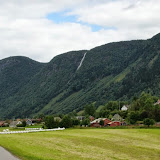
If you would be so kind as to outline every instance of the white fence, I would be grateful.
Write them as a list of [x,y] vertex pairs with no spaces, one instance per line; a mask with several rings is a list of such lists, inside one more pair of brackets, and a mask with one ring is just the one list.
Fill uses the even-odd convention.
[[25,128],[25,130],[42,130],[44,128]]
[[[27,130],[21,131],[13,131],[5,130],[2,132],[0,132],[0,134],[10,134],[21,133],[25,133],[38,132],[51,131],[63,130],[66,128],[59,128],[51,129],[47,129],[37,128],[39,129],[33,128],[35,129],[31,128],[33,129],[29,128]],[[28,130],[29,129],[31,130]]]

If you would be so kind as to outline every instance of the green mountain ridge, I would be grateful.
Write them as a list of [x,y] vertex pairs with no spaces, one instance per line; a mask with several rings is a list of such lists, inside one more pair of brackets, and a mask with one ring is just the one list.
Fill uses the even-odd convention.
[[[7,64],[8,69],[4,69],[6,64],[6,59],[0,61],[0,77],[3,81],[0,82],[0,117],[10,118],[15,117],[21,117],[32,116],[41,113],[47,114],[64,113],[68,113],[74,110],[79,111],[88,103],[95,102],[97,106],[106,103],[110,100],[129,100],[134,96],[138,96],[142,91],[151,92],[153,95],[160,96],[160,34],[159,34],[148,40],[140,40],[117,42],[111,43],[94,48],[88,51],[85,50],[68,52],[54,57],[48,64],[43,64],[36,62],[24,57],[19,66],[18,63],[14,64],[9,58],[11,64]],[[78,70],[77,69],[86,52],[86,55],[82,64]],[[12,91],[14,87],[16,89]],[[24,63],[26,61],[29,63]]]

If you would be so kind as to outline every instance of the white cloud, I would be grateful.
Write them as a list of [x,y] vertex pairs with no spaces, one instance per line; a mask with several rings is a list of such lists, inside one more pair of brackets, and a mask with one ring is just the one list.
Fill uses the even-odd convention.
[[[148,38],[159,32],[160,24],[160,1],[158,0],[109,0],[100,0],[102,1],[94,0],[92,2],[88,0],[65,0],[61,1],[53,0],[10,0],[4,1],[0,0],[0,59],[10,56],[22,55],[27,56],[36,60],[45,62],[51,60],[55,55],[72,50],[87,49],[106,43],[114,41]],[[91,24],[96,24],[105,28],[93,33],[92,28],[81,23],[70,23],[68,22],[57,24],[52,21],[47,19],[46,16],[50,13],[64,10],[70,10],[69,14],[77,16],[79,21]],[[108,29],[104,29],[107,27],[116,27],[116,30]]]

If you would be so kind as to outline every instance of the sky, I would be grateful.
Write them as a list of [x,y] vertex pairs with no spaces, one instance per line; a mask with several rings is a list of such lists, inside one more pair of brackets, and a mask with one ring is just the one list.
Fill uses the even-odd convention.
[[0,0],[0,59],[2,59],[11,56],[26,56],[40,62],[49,62],[54,57],[59,54],[74,50],[90,49],[100,45],[112,42],[140,39],[147,39],[160,32],[160,0],[57,0]]

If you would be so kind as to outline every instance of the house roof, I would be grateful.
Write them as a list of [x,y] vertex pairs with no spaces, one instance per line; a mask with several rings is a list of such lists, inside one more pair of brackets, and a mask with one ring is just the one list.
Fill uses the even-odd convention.
[[159,105],[160,103],[160,99],[155,103],[153,104],[155,105]]
[[115,121],[119,120],[122,120],[122,118],[119,114],[115,114],[112,118],[112,120],[117,120]]
[[103,121],[108,118],[99,118],[97,119],[96,119],[89,123],[91,123],[91,124],[95,123],[99,123],[102,119]]
[[17,125],[19,121],[12,121],[10,124],[10,125],[15,126]]
[[124,107],[129,108],[129,105],[123,105],[122,108]]
[[4,121],[0,121],[0,126],[4,124],[6,122]]

